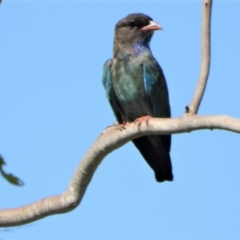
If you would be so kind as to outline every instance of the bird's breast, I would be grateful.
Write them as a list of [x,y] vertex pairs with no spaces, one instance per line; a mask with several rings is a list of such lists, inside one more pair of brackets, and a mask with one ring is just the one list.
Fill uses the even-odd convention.
[[113,76],[113,84],[114,90],[118,99],[121,101],[127,101],[127,102],[135,100],[144,96],[145,96],[145,93],[143,77],[143,71],[141,63],[137,63],[128,59],[127,61],[117,61],[113,63],[112,78]]

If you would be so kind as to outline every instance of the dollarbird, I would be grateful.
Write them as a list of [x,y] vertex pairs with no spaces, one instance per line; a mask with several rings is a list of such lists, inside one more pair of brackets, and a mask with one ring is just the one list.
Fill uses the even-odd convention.
[[[167,118],[170,117],[170,109],[168,91],[167,85],[164,74],[160,66],[152,54],[149,44],[155,30],[162,30],[161,26],[155,22],[151,17],[141,13],[137,13],[129,15],[118,22],[115,27],[115,32],[113,54],[113,58],[106,61],[104,65],[102,81],[105,89],[106,95],[119,124],[126,124],[133,121],[147,119],[147,116]],[[152,135],[141,137],[133,140],[134,144],[140,152],[143,157],[154,171],[156,180],[160,182],[173,180],[171,161],[170,157],[171,135]]]

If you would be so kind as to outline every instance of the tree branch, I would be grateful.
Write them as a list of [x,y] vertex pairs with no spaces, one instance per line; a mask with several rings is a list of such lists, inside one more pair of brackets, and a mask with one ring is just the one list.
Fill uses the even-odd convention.
[[106,129],[99,137],[85,155],[76,170],[67,190],[62,195],[49,197],[26,206],[18,208],[0,210],[0,227],[16,226],[35,221],[50,215],[64,213],[72,210],[79,205],[96,169],[103,159],[111,152],[133,139],[146,135],[174,134],[205,129],[217,129],[230,131],[240,133],[240,120],[225,116],[208,116],[184,115],[183,117],[170,119],[152,118],[147,123],[143,123],[140,127],[138,123],[132,123],[126,126],[126,130],[120,131],[117,126],[113,126]]
[[92,178],[98,166],[101,162],[109,153],[125,144],[129,141],[142,136],[149,135],[155,135],[174,134],[188,132],[205,129],[214,129],[225,130],[240,133],[240,120],[225,116],[197,116],[196,114],[200,105],[206,86],[209,73],[210,63],[210,27],[212,0],[203,0],[202,38],[202,61],[199,79],[197,87],[191,103],[187,109],[188,114],[185,114],[182,118],[168,119],[152,118],[140,126],[136,123],[132,123],[126,126],[126,129],[121,131],[115,126],[107,128],[99,137],[85,155],[76,170],[67,190],[58,196],[52,196],[41,200],[26,206],[13,209],[8,209],[0,210],[0,227],[16,226],[35,221],[50,215],[64,213],[72,210],[79,205]]
[[206,86],[209,73],[210,65],[210,36],[211,18],[212,0],[204,0],[203,2],[203,6],[202,27],[202,60],[201,65],[200,74],[196,90],[190,105],[189,106],[187,110],[187,112],[191,113],[192,114],[197,114],[200,105]]

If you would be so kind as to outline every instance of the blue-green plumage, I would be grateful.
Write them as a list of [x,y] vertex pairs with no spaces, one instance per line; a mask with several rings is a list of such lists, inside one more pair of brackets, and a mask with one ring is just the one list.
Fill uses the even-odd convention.
[[[106,62],[104,66],[103,82],[107,97],[119,123],[127,122],[131,122],[143,116],[164,117],[170,117],[170,109],[168,95],[168,91],[164,75],[162,69],[154,58],[149,47],[149,42],[152,36],[154,30],[160,29],[160,26],[153,22],[151,18],[143,14],[131,14],[119,21],[115,28],[114,51],[114,58]],[[171,163],[169,152],[170,152],[171,139],[170,135],[155,135],[142,137],[132,141],[154,171],[157,181],[163,181],[167,180],[171,181],[173,179]]]

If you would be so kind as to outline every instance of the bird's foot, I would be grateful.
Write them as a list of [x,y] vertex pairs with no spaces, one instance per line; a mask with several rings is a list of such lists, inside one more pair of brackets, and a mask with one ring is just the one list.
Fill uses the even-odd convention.
[[101,136],[104,132],[105,134],[105,131],[112,127],[118,127],[119,126],[118,122],[114,122],[113,124],[106,127],[101,134]]
[[130,122],[127,121],[123,121],[122,123],[117,126],[118,130],[122,131],[126,129],[126,124],[127,126]]
[[148,116],[144,116],[136,119],[135,121],[140,127],[142,123],[145,122],[146,122],[146,123],[148,126],[148,122],[151,117],[147,115]]

